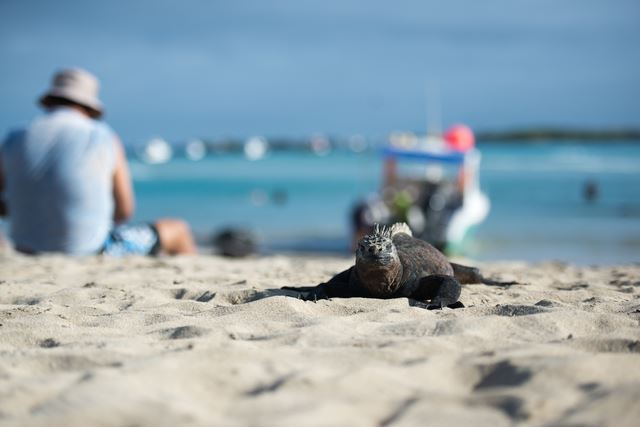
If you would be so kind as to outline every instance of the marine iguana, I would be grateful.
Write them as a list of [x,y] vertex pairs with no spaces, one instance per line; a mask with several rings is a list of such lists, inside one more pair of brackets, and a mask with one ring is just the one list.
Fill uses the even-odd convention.
[[331,278],[328,282],[312,287],[285,287],[281,289],[299,291],[298,297],[305,300],[327,299],[333,297],[363,297],[387,299],[391,298],[406,297],[422,301],[429,301],[427,308],[431,309],[444,307],[459,308],[464,306],[458,299],[461,292],[461,284],[478,283],[507,286],[517,282],[499,282],[484,278],[477,268],[465,266],[449,262],[441,252],[425,241],[412,237],[411,231],[405,223],[397,223],[390,227],[375,226],[374,232],[362,238],[357,247],[355,265]]

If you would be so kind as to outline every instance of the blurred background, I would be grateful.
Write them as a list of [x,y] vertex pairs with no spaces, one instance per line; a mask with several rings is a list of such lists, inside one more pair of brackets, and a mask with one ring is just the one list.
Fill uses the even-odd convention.
[[640,261],[640,4],[637,0],[401,1],[181,1],[149,0],[108,2],[1,0],[0,5],[0,132],[25,124],[39,112],[36,102],[57,69],[70,66],[84,67],[100,77],[107,120],[128,148],[137,198],[136,222],[173,215],[189,220],[201,245],[208,246],[215,231],[230,227],[248,230],[258,238],[262,251],[348,252],[351,238],[351,212],[357,201],[380,191],[383,179],[383,158],[380,153],[393,132],[438,133],[459,122],[472,128],[481,158],[478,183],[490,202],[489,215],[470,232],[460,252],[477,259],[559,260],[589,264]]

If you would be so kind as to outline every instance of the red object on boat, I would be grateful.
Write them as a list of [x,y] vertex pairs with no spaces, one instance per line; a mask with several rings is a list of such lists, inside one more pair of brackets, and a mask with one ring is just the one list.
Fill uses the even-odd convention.
[[448,146],[457,151],[464,152],[473,148],[475,144],[475,138],[471,129],[467,125],[458,124],[450,127],[444,134],[444,138]]

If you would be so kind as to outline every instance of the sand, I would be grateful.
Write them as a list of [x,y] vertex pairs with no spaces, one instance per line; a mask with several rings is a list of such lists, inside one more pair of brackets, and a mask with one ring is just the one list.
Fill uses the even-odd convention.
[[26,257],[7,252],[0,256],[0,426],[448,426],[637,426],[640,419],[640,265],[584,267],[563,264],[489,263],[481,266],[490,277],[523,282],[509,288],[467,285],[461,293],[465,309],[428,311],[419,303],[409,300],[337,299],[306,303],[274,289],[287,285],[312,285],[350,266],[351,258],[278,256],[231,260],[211,256],[113,259],[98,257],[76,259],[60,256]]

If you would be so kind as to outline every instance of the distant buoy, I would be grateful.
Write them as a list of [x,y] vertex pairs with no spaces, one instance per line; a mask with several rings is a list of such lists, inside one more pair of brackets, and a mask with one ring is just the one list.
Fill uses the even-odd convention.
[[147,142],[143,152],[143,159],[146,163],[155,164],[159,164],[168,162],[173,156],[173,151],[171,147],[168,142],[161,138],[153,138]]
[[358,134],[350,137],[348,141],[348,146],[351,151],[355,153],[359,153],[364,152],[367,148],[367,142],[364,136]]
[[206,153],[206,147],[203,141],[199,139],[192,139],[187,142],[185,146],[185,154],[188,159],[195,161],[200,160],[205,157]]
[[267,204],[269,200],[268,195],[264,190],[260,189],[254,189],[250,194],[250,199],[251,203],[255,206],[263,206]]
[[264,157],[268,149],[268,143],[266,139],[262,137],[253,137],[248,139],[244,145],[244,153],[246,158],[253,161],[258,160]]
[[310,145],[312,150],[316,155],[320,156],[324,156],[330,153],[332,147],[329,139],[321,135],[316,135],[311,138]]

